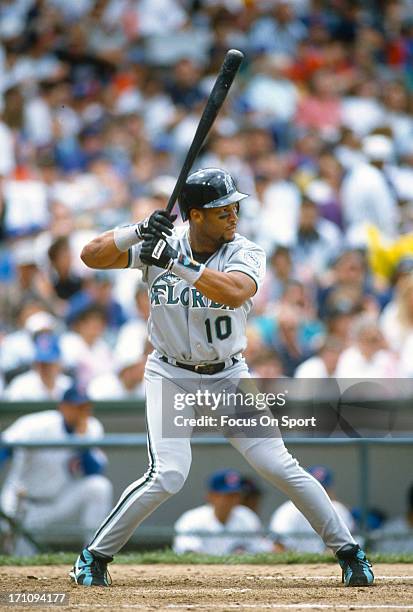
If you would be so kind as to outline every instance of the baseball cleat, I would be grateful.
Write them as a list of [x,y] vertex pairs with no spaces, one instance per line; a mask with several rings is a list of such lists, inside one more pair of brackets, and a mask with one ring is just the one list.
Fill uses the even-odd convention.
[[364,552],[357,544],[346,550],[337,552],[336,555],[339,563],[342,569],[342,582],[347,586],[355,587],[358,586],[369,586],[373,584],[374,580],[374,576],[371,564],[366,557]]
[[88,586],[101,586],[108,587],[112,583],[111,578],[106,565],[113,560],[113,557],[109,557],[97,556],[85,548],[77,559],[74,566],[69,574],[72,581],[79,585]]

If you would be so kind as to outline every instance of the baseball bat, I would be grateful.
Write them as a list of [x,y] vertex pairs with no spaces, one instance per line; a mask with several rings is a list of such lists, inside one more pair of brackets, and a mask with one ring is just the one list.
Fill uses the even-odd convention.
[[244,57],[241,51],[234,49],[230,49],[226,55],[204,109],[191,144],[183,164],[177,180],[167,205],[166,210],[171,212],[187,178],[192,166],[219,111],[222,106],[237,72]]

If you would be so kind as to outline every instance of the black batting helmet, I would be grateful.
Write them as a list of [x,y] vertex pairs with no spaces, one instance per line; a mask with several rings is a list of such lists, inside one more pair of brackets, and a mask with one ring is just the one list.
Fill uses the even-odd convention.
[[229,204],[235,203],[249,196],[238,191],[233,178],[229,173],[224,170],[215,168],[206,168],[193,173],[188,177],[179,198],[179,204],[182,218],[185,222],[189,217],[189,212],[191,208],[201,209],[216,208],[225,206]]

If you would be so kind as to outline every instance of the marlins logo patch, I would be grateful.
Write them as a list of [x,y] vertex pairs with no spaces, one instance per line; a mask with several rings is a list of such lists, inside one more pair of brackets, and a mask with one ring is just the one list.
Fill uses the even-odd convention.
[[261,258],[254,252],[249,251],[245,251],[243,256],[245,263],[251,265],[257,269],[260,269],[262,264]]
[[182,279],[173,273],[169,271],[168,271],[161,276],[159,280],[161,280],[167,283],[168,285],[173,286],[177,284]]

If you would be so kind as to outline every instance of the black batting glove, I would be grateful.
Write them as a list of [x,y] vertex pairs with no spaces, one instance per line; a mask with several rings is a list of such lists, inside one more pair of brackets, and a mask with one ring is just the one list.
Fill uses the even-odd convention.
[[173,223],[176,219],[178,215],[173,215],[166,210],[156,210],[152,215],[141,222],[137,224],[136,231],[141,239],[145,239],[147,234],[157,237],[159,239],[167,236],[171,236],[173,228],[174,228]]
[[172,247],[161,237],[147,233],[144,238],[140,253],[140,257],[142,262],[147,265],[154,265],[169,270],[176,260],[179,254],[177,250]]

